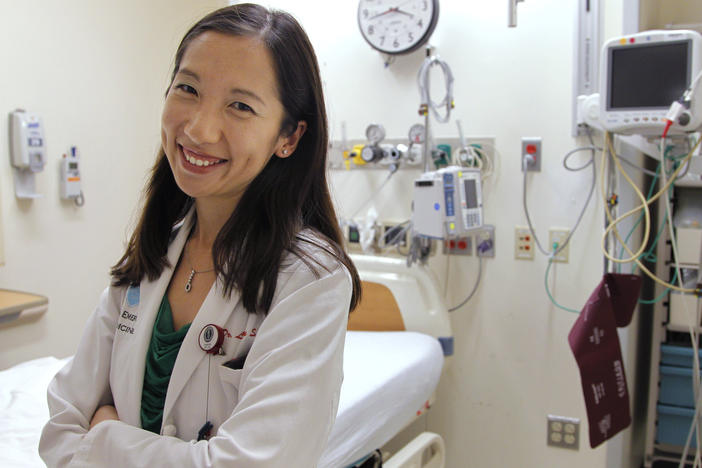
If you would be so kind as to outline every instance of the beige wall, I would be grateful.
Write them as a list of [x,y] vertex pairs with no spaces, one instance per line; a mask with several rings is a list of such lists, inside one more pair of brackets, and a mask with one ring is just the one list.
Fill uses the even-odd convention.
[[[6,263],[0,269],[0,287],[35,292],[50,297],[49,312],[37,322],[0,329],[0,369],[20,361],[50,354],[63,357],[73,353],[84,323],[108,281],[108,268],[119,259],[142,185],[160,140],[160,109],[175,49],[182,35],[194,21],[208,11],[227,3],[222,0],[126,0],[122,1],[92,0],[0,0],[0,56],[2,60],[2,83],[0,97],[3,130],[0,134],[0,213]],[[45,197],[32,201],[20,201],[15,198],[8,152],[6,115],[17,107],[40,114],[44,120],[48,162],[43,172],[37,175],[37,188]],[[59,199],[59,159],[73,144],[79,147],[86,204],[80,209]]]
[[695,29],[699,31],[702,26],[702,6],[699,1],[691,0],[640,0],[640,30],[665,28],[671,25],[698,25]]

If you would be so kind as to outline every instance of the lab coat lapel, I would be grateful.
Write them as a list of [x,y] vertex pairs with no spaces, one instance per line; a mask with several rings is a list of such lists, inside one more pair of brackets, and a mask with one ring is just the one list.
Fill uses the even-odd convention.
[[190,231],[192,216],[192,212],[186,216],[185,221],[174,239],[169,246],[167,256],[169,264],[156,281],[145,279],[140,282],[139,326],[136,332],[137,336],[133,347],[124,353],[128,359],[132,361],[130,367],[133,371],[133,377],[123,384],[129,386],[128,396],[129,394],[128,414],[121,418],[126,422],[141,427],[141,402],[146,359],[146,354],[151,340],[154,324],[160,304],[170,281]]
[[[248,314],[244,313],[234,318],[236,322],[231,322],[231,317],[240,300],[239,292],[234,289],[230,299],[224,296],[222,282],[218,279],[213,285],[191,325],[183,341],[174,366],[166,396],[163,418],[164,423],[171,420],[171,415],[174,405],[186,384],[200,363],[206,358],[207,354],[199,347],[199,334],[204,327],[209,324],[215,324],[223,328],[235,328],[228,330],[232,333],[240,328],[245,330]],[[225,338],[222,349],[229,357],[236,354],[240,341],[232,338]],[[222,362],[225,356],[213,356],[212,361],[213,366]]]

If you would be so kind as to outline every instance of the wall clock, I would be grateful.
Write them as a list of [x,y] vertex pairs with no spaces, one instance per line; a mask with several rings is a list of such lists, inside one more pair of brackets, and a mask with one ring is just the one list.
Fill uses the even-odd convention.
[[437,24],[439,13],[439,0],[360,0],[357,15],[359,28],[365,40],[374,48],[383,53],[394,55],[405,54],[416,50],[428,41]]

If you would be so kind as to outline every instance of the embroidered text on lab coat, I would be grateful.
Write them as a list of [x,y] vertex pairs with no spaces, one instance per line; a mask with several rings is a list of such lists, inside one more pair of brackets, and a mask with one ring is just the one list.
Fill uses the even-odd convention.
[[[124,323],[120,321],[117,325],[117,330],[124,333],[134,334],[134,328],[128,324]],[[121,318],[126,319],[132,322],[136,322],[137,316],[138,315],[130,313],[125,310],[122,313]]]

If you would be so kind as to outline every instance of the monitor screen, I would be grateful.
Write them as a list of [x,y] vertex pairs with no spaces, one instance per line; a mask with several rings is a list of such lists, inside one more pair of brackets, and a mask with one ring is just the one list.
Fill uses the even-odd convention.
[[606,110],[650,108],[667,108],[682,95],[689,84],[691,63],[690,56],[691,44],[689,40],[682,40],[653,45],[628,45],[610,48],[608,75],[609,97]]
[[478,208],[477,192],[476,179],[464,179],[464,186],[466,197],[466,204],[468,209]]

